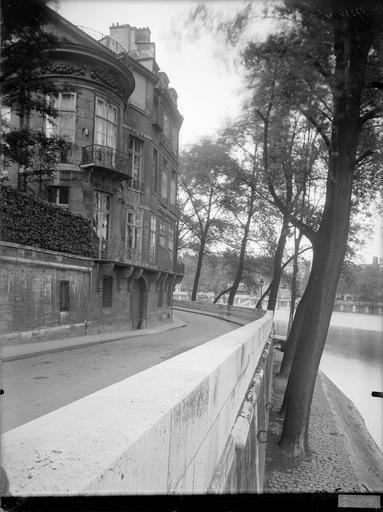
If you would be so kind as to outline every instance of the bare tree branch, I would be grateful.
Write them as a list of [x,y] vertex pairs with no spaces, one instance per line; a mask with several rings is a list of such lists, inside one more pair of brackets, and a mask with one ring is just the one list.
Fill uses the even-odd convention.
[[360,117],[359,122],[359,126],[362,127],[364,123],[371,119],[382,117],[383,109],[383,107],[377,107],[373,109],[372,109]]
[[331,144],[328,135],[326,134],[324,125],[319,123],[313,116],[306,111],[302,109],[301,110],[301,111],[310,122],[316,129],[319,134],[322,138],[327,148],[330,149]]
[[355,160],[355,166],[359,166],[364,160],[373,155],[374,155],[374,151],[370,149],[368,150],[367,150]]

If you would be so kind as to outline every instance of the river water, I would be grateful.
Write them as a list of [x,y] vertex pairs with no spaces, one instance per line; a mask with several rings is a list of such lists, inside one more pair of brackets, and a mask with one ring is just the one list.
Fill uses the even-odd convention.
[[[325,349],[321,359],[320,368],[331,380],[354,404],[361,414],[369,431],[379,447],[383,452],[383,399],[372,397],[370,392],[375,391],[383,392],[383,317],[376,315],[334,312],[332,316],[331,325],[327,337]],[[286,334],[288,313],[286,310],[278,310],[275,314],[276,334]]]

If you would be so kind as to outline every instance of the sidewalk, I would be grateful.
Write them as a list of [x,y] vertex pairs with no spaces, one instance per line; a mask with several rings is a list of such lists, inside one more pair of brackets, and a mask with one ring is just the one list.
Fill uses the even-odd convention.
[[160,333],[186,326],[185,322],[173,315],[173,320],[165,324],[158,325],[147,329],[112,332],[107,332],[94,335],[86,335],[75,337],[50,340],[11,345],[1,347],[1,357],[2,361],[8,361],[25,358],[50,352],[56,352],[64,350],[68,350],[95,344],[110,342],[133,337],[143,336]]
[[293,461],[282,456],[278,444],[283,424],[283,418],[278,412],[281,406],[287,379],[278,378],[278,373],[282,355],[280,351],[274,350],[275,361],[273,395],[269,429],[270,436],[266,457],[265,493],[323,492],[330,493],[378,492],[383,490],[383,455],[367,430],[359,413],[353,404],[322,372],[318,373],[313,399],[309,431],[309,440],[312,453],[308,458]]

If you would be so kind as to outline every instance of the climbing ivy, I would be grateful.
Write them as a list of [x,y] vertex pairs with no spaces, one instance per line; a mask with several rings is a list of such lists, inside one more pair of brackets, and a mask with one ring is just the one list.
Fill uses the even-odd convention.
[[17,191],[6,185],[1,185],[0,190],[0,240],[35,247],[89,257],[94,257],[96,254],[97,238],[88,219],[72,213],[68,210],[47,202],[37,197]]

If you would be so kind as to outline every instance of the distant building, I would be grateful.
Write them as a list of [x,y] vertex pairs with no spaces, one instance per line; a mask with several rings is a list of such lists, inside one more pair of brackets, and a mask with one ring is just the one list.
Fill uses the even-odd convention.
[[383,314],[383,269],[382,262],[377,256],[373,256],[371,263],[366,263],[350,266],[344,274],[340,278],[337,289],[336,299],[334,305],[334,310],[338,311],[364,313]]
[[[40,195],[48,201],[91,220],[98,239],[97,257],[86,260],[25,247],[23,268],[16,260],[21,248],[14,244],[2,243],[3,253],[7,255],[7,268],[3,268],[3,278],[12,279],[13,294],[21,299],[15,307],[0,303],[7,319],[3,324],[3,332],[35,330],[36,335],[61,327],[61,334],[75,326],[102,329],[118,325],[137,329],[171,316],[173,287],[182,277],[182,267],[176,263],[174,251],[176,216],[178,158],[178,135],[183,119],[177,108],[177,95],[165,73],[160,71],[155,59],[155,44],[150,41],[150,29],[117,24],[110,27],[110,36],[99,36],[91,31],[77,27],[53,11],[52,24],[47,28],[58,36],[59,42],[52,52],[50,65],[42,71],[48,79],[53,81],[59,91],[51,96],[60,115],[55,120],[36,115],[30,119],[30,126],[47,134],[58,135],[73,144],[73,150],[61,152],[53,177],[44,179],[40,186]],[[36,192],[36,184],[16,166],[9,168],[10,184],[28,193]],[[31,306],[37,287],[44,286],[45,303]],[[16,309],[25,307],[23,319]],[[88,268],[88,278],[84,280],[84,267]],[[51,265],[36,265],[36,261],[43,261]],[[17,125],[17,119],[13,118],[10,122]],[[35,261],[29,265],[28,258]]]

